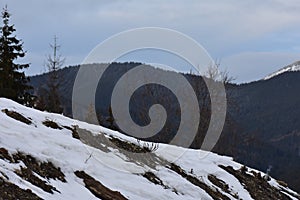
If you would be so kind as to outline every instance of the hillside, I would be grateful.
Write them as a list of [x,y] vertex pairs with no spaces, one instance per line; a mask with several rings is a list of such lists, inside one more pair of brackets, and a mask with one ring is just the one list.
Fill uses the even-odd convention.
[[299,199],[299,195],[282,185],[272,178],[268,181],[263,178],[265,174],[256,170],[245,167],[235,162],[231,158],[198,150],[194,150],[161,144],[157,145],[153,148],[153,144],[142,142],[105,128],[70,119],[61,115],[42,112],[22,106],[12,101],[0,98],[0,183],[0,199]]
[[233,124],[229,127],[225,128],[224,133],[224,138],[230,138],[230,133],[234,133],[236,145],[232,153],[225,149],[216,151],[231,155],[238,161],[250,166],[266,171],[271,166],[271,175],[288,183],[293,188],[298,191],[300,190],[300,179],[294,177],[299,177],[300,169],[300,148],[300,122],[299,124],[300,109],[299,105],[300,99],[299,90],[300,72],[286,72],[269,79],[233,87],[231,89],[233,97],[238,103],[238,112],[231,112]]
[[[270,174],[278,179],[283,180],[293,189],[300,191],[300,178],[294,178],[299,176],[300,172],[299,145],[300,147],[300,125],[299,120],[300,112],[299,107],[300,97],[299,92],[300,72],[286,71],[288,72],[277,74],[270,79],[239,85],[228,85],[226,88],[227,96],[229,100],[225,126],[220,139],[213,151],[219,154],[231,156],[237,161],[265,172],[271,167]],[[147,140],[152,141],[168,143],[173,136],[178,127],[178,103],[168,91],[161,87],[157,87],[151,90],[151,94],[149,97],[149,88],[142,90],[135,94],[132,103],[132,116],[138,124],[147,124],[148,120],[147,115],[149,106],[158,101],[154,99],[159,99],[159,103],[165,107],[169,113],[166,125],[157,137],[150,138]],[[114,85],[121,75],[138,64],[134,63],[114,63],[109,69],[107,76],[102,80],[97,91],[96,97],[100,102],[96,105],[97,113],[101,113],[99,120],[101,125],[108,127],[109,125],[104,119],[109,116],[109,111],[111,93]],[[79,67],[77,66],[62,69],[59,73],[64,77],[62,81],[61,94],[63,100],[64,114],[71,117],[72,93],[75,78]],[[199,132],[194,141],[191,147],[196,149],[201,147],[203,135],[207,127],[207,111],[202,109],[201,114],[204,126],[199,127]],[[186,74],[185,76],[194,88],[199,98],[199,103],[204,101],[201,101],[203,90],[205,94],[205,87],[199,87],[204,82],[198,77]],[[48,74],[31,77],[31,81],[35,88],[44,87]],[[138,102],[144,102],[143,106]]]

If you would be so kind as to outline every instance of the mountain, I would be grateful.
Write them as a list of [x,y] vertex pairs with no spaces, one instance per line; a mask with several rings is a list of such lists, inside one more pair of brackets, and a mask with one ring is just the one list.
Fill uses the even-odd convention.
[[144,199],[289,199],[299,199],[300,195],[286,187],[285,183],[276,180],[259,171],[244,166],[234,161],[230,157],[222,156],[209,152],[187,149],[169,145],[144,142],[100,126],[93,125],[71,119],[61,115],[43,112],[22,106],[10,100],[1,98],[0,100],[0,199],[103,199],[107,200]]
[[300,97],[299,92],[300,72],[296,71],[294,72],[287,72],[279,75],[267,80],[263,80],[247,84],[233,86],[228,90],[235,100],[237,112],[233,110],[235,106],[229,106],[229,111],[231,114],[231,123],[228,122],[223,131],[223,135],[214,151],[220,153],[233,156],[235,160],[264,171],[271,167],[271,175],[279,179],[286,181],[295,190],[300,191],[300,181],[299,177],[300,169],[300,124],[299,120],[300,112]]
[[[230,156],[236,161],[265,172],[270,168],[270,175],[278,179],[285,181],[293,189],[300,192],[300,179],[298,178],[300,173],[300,125],[299,121],[300,111],[300,97],[299,93],[300,71],[289,71],[268,79],[240,85],[232,84],[226,85],[226,91],[228,99],[228,104],[225,124],[220,138],[213,151],[218,154]],[[148,86],[139,90],[132,99],[131,106],[131,116],[137,124],[144,125],[149,124],[148,110],[151,105],[159,103],[167,110],[168,116],[166,124],[157,136],[151,138],[147,138],[148,141],[156,142],[169,143],[176,133],[180,121],[178,101],[169,91],[162,87],[153,86],[148,88]],[[112,126],[105,120],[110,117],[109,110],[111,99],[112,91],[116,83],[124,73],[138,65],[138,63],[113,63],[107,71],[106,75],[99,84],[96,94],[96,110],[99,115],[99,123],[104,126],[113,128],[118,130],[117,126]],[[198,132],[191,146],[194,149],[199,149],[201,145],[210,120],[209,100],[205,99],[206,95],[208,91],[202,78],[194,75],[184,74],[185,78],[188,80],[195,91],[199,101],[199,105],[201,112],[201,120]],[[63,100],[64,114],[72,118],[72,92],[75,79],[79,66],[62,69],[59,73],[63,78],[60,92]],[[44,87],[48,74],[31,77],[31,82],[35,88]],[[159,71],[162,73],[176,73],[174,72]],[[98,63],[97,67],[103,66]]]
[[287,72],[291,72],[300,71],[300,61],[296,61],[298,62],[294,62],[293,64],[288,65],[285,67],[271,74],[270,74],[263,79],[266,80],[267,80],[279,75],[284,73]]

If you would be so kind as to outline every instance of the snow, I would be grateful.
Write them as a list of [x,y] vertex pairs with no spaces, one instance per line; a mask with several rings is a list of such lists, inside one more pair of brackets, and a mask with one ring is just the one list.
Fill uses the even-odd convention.
[[264,80],[267,80],[279,75],[284,73],[287,72],[291,72],[300,71],[300,62],[294,62],[296,63],[287,66],[269,75],[264,78]]
[[[28,125],[8,117],[4,112],[0,112],[0,146],[8,150],[11,154],[19,151],[31,155],[41,161],[51,161],[55,166],[60,167],[65,176],[67,183],[51,179],[50,183],[60,191],[50,194],[22,179],[14,173],[14,169],[19,169],[24,163],[13,164],[0,159],[0,171],[8,177],[10,181],[22,188],[29,189],[42,198],[47,199],[97,199],[84,185],[83,181],[75,176],[74,171],[83,170],[88,174],[112,190],[118,191],[127,198],[132,199],[164,199],[168,200],[173,199],[212,199],[205,191],[187,181],[187,180],[159,163],[154,167],[148,164],[144,163],[131,162],[128,157],[120,151],[113,145],[108,147],[109,152],[105,152],[85,144],[79,140],[72,137],[71,131],[66,129],[59,130],[46,127],[41,123],[47,119],[55,121],[58,125],[71,127],[76,124],[80,129],[86,129],[94,135],[103,134],[107,137],[113,136],[128,141],[138,144],[136,139],[123,135],[118,132],[107,129],[103,127],[89,124],[65,117],[61,115],[42,112],[22,106],[10,100],[0,98],[0,110],[6,109],[15,111],[30,119],[34,124]],[[241,199],[252,199],[250,195],[240,182],[232,175],[221,169],[218,165],[231,166],[236,169],[240,168],[242,165],[233,161],[231,157],[222,156],[212,153],[199,150],[193,150],[164,144],[160,144],[154,155],[170,162],[174,162],[187,172],[193,169],[193,175],[195,176],[213,188],[217,188],[207,178],[210,173],[214,175],[228,184],[232,194],[237,193]],[[162,186],[153,184],[141,175],[147,171],[151,171],[163,181],[170,189],[166,189]],[[272,178],[271,184],[278,188],[282,187]],[[224,192],[223,194],[234,200],[232,196]],[[178,194],[171,190],[175,188]],[[0,173],[0,177],[6,177]],[[39,177],[43,180],[50,181]],[[294,193],[292,190],[287,191]]]

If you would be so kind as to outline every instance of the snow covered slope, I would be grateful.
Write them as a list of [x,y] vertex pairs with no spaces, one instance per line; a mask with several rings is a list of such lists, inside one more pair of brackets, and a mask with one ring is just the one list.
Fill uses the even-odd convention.
[[287,72],[300,71],[300,61],[298,61],[281,69],[265,77],[264,80],[267,80],[279,75],[284,73]]
[[284,183],[280,184],[272,178],[268,181],[263,178],[265,174],[256,170],[245,167],[233,161],[232,158],[198,150],[191,150],[168,145],[146,143],[99,126],[89,124],[71,119],[60,115],[43,112],[22,106],[12,101],[0,97],[0,199],[109,199],[198,199],[299,199],[299,195],[286,187]]

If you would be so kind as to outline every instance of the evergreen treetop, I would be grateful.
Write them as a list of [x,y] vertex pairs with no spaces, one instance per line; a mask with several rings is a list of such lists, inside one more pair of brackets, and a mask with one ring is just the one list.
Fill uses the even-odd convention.
[[1,15],[3,23],[3,25],[0,29],[0,97],[3,97],[11,99],[24,105],[31,106],[34,98],[29,92],[29,91],[33,89],[29,84],[29,78],[25,76],[25,74],[22,70],[28,68],[30,64],[18,64],[14,62],[19,58],[23,58],[25,56],[25,52],[23,50],[23,45],[22,41],[16,38],[13,34],[16,30],[13,25],[9,24],[10,13],[8,12],[7,5],[3,10]]

